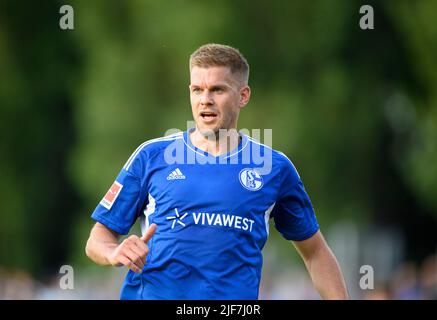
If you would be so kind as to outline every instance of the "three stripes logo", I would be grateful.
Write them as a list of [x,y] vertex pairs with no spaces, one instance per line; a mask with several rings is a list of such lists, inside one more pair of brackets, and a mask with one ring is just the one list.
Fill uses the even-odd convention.
[[185,175],[183,174],[179,168],[176,168],[175,170],[170,173],[167,177],[167,180],[173,180],[182,179],[186,179]]

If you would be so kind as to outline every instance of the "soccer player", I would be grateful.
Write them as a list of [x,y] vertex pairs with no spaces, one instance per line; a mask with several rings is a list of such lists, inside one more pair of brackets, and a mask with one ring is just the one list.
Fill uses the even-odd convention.
[[[147,141],[138,147],[121,170],[112,186],[93,212],[92,218],[97,221],[91,231],[86,247],[87,256],[99,265],[127,266],[129,270],[121,289],[121,299],[258,299],[262,265],[262,251],[269,233],[269,219],[273,218],[277,229],[285,239],[290,240],[301,255],[315,287],[323,299],[344,299],[348,297],[344,280],[335,257],[322,236],[314,211],[301,179],[291,161],[283,154],[236,130],[240,110],[248,103],[251,92],[248,85],[249,67],[247,61],[238,50],[226,45],[208,44],[197,49],[190,57],[190,97],[195,127],[179,133]],[[142,236],[131,235],[120,242],[120,236],[128,234],[138,217],[141,221]]]

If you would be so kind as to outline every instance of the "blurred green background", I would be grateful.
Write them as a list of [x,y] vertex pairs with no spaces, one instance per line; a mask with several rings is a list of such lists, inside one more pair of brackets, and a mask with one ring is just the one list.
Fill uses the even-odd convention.
[[[360,1],[356,0],[270,1],[115,1],[24,1],[0,0],[0,298],[58,298],[56,290],[46,295],[38,295],[39,290],[55,285],[61,265],[68,264],[75,268],[78,294],[67,297],[92,298],[116,298],[125,270],[97,267],[84,255],[84,248],[92,223],[90,215],[133,150],[143,141],[163,135],[170,128],[186,129],[186,121],[192,120],[188,89],[189,80],[188,57],[201,44],[213,42],[231,45],[241,50],[251,65],[250,81],[253,96],[240,115],[240,128],[273,129],[273,147],[286,153],[296,165],[314,205],[321,227],[339,260],[354,298],[430,298],[421,291],[423,282],[435,292],[437,235],[437,0]],[[265,250],[265,271],[261,298],[318,298],[308,286],[307,274],[295,271],[304,267],[292,247],[274,231]],[[359,267],[365,264],[375,267],[376,289],[366,292],[359,289]],[[365,4],[372,5],[375,16],[375,30],[361,30],[359,8]],[[59,8],[65,3],[74,7],[74,30],[61,30]],[[101,274],[115,279],[110,294],[93,294],[92,290],[102,289]],[[96,286],[79,286],[89,278],[98,280]],[[25,282],[32,283],[26,294],[17,289]],[[290,287],[280,288],[276,284],[285,282]],[[139,234],[138,226],[131,231]]]

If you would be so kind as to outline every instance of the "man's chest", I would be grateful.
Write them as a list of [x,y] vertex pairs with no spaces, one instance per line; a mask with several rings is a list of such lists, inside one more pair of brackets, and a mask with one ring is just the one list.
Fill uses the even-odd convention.
[[240,165],[186,165],[169,165],[156,168],[150,174],[147,185],[147,190],[163,208],[170,209],[175,206],[186,210],[215,211],[233,212],[262,211],[271,206],[276,200],[279,185],[278,172],[273,171],[267,175],[260,175],[255,167]]

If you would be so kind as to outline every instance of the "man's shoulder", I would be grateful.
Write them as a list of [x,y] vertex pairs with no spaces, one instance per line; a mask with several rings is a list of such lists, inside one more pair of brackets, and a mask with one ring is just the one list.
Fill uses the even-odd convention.
[[148,140],[139,145],[136,149],[131,155],[124,167],[127,171],[129,168],[136,159],[144,157],[149,158],[153,157],[157,153],[163,152],[168,145],[175,142],[175,141],[179,140],[183,141],[183,132],[179,132],[177,133],[160,137]]
[[283,152],[279,150],[275,149],[268,145],[264,144],[257,140],[248,136],[247,136],[249,143],[253,144],[260,148],[260,152],[265,156],[267,153],[271,153],[273,163],[278,163],[282,165],[285,165],[292,164],[292,162],[288,156]]
[[161,151],[165,148],[170,144],[177,140],[183,140],[183,132],[178,132],[173,134],[160,137],[148,140],[144,142],[137,148],[141,150],[141,152],[145,152],[148,154],[153,153],[156,151]]

